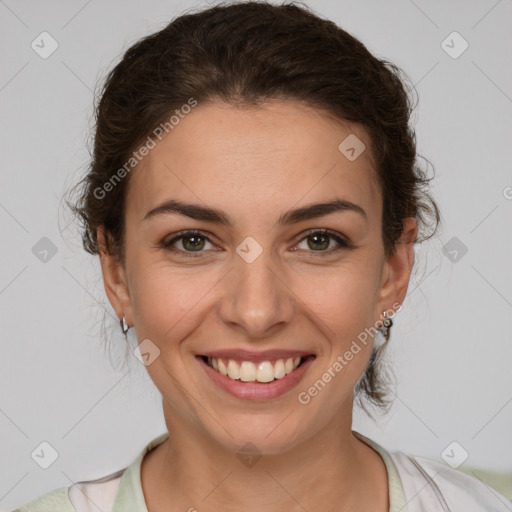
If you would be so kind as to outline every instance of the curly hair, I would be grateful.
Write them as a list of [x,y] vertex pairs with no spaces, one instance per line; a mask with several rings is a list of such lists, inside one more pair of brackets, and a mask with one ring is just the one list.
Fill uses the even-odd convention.
[[[80,196],[71,206],[81,225],[83,246],[90,254],[98,254],[97,227],[103,226],[109,236],[108,250],[124,261],[124,205],[130,174],[121,180],[112,181],[143,142],[155,139],[155,128],[168,120],[170,115],[194,99],[199,105],[220,100],[234,106],[257,106],[270,99],[297,100],[321,110],[336,119],[360,124],[369,135],[383,201],[382,238],[386,256],[392,255],[403,230],[403,218],[415,217],[418,227],[418,236],[414,242],[422,242],[434,234],[440,221],[439,209],[427,190],[430,179],[417,162],[415,130],[410,126],[410,117],[415,107],[409,94],[415,91],[406,74],[395,65],[372,55],[360,41],[331,21],[321,17],[299,1],[277,5],[262,1],[244,1],[227,4],[223,3],[196,12],[190,11],[176,18],[161,30],[140,40],[128,49],[120,61],[107,76],[95,107],[95,132],[91,163],[85,178],[77,186]],[[387,386],[379,371],[380,349],[374,349],[364,374],[355,387],[355,395],[366,410],[362,398],[383,409],[387,409]],[[107,182],[112,184],[108,189],[108,201],[104,198]]]

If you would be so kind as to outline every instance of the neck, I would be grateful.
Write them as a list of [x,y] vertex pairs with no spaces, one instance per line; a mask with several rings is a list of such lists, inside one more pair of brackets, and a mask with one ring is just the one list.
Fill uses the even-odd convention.
[[309,439],[284,453],[246,458],[224,447],[192,425],[183,423],[181,418],[169,411],[165,416],[170,438],[147,454],[142,461],[141,472],[143,490],[149,512],[198,510],[205,512],[227,509],[239,509],[249,512],[312,511],[320,507],[326,512],[356,509],[377,512],[389,511],[387,472],[381,456],[353,435],[351,429],[351,414],[337,419]]

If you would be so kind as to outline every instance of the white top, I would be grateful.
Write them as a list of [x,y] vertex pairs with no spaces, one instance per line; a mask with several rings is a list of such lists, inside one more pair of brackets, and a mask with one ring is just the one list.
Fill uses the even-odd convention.
[[[409,456],[401,452],[388,452],[374,441],[353,430],[354,435],[377,451],[383,459],[387,469],[390,506],[389,512],[512,512],[512,501],[477,479],[443,464],[419,457]],[[141,462],[146,453],[170,437],[168,433],[164,433],[148,443],[133,462],[127,467],[100,479],[84,482],[79,482],[69,487],[62,487],[49,492],[17,508],[14,512],[104,512],[148,512],[145,501],[141,483],[140,470]]]

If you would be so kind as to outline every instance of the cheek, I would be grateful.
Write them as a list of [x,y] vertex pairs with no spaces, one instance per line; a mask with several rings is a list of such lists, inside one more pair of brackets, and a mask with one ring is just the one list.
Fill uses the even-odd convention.
[[184,333],[191,329],[195,319],[204,306],[206,293],[213,288],[217,279],[209,274],[199,270],[195,273],[189,271],[185,272],[164,265],[160,262],[152,262],[142,258],[132,268],[132,280],[130,284],[132,308],[138,335],[140,339],[150,338],[158,345],[162,345],[171,338],[184,337]]
[[318,273],[314,276],[300,277],[292,288],[298,297],[321,322],[325,326],[323,330],[330,339],[334,349],[336,345],[340,350],[345,345],[348,339],[358,335],[362,331],[373,324],[376,319],[373,318],[377,299],[376,288],[377,275],[372,267],[355,263],[328,273]]
[[323,360],[309,385],[314,386],[318,379],[322,380],[330,390],[324,397],[332,393],[338,397],[333,403],[339,404],[343,394],[347,397],[367,366],[371,353],[375,331],[374,327],[376,319],[374,315],[377,300],[376,285],[377,273],[375,267],[357,262],[338,269],[329,276],[319,273],[315,279],[304,279],[297,283],[297,294],[303,301],[310,316],[324,335],[324,346]]

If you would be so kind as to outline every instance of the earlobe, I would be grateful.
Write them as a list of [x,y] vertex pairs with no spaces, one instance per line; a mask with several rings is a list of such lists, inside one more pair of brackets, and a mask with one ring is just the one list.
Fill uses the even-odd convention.
[[417,225],[416,221],[413,217],[409,217],[403,220],[403,232],[396,246],[395,252],[389,256],[385,266],[387,270],[385,280],[382,285],[380,296],[380,310],[386,310],[390,309],[392,305],[397,303],[402,304],[405,299],[414,262],[414,244],[417,234]]
[[124,316],[128,325],[133,325],[130,299],[125,270],[121,262],[119,257],[111,252],[108,236],[103,226],[97,227],[97,238],[99,251],[99,255],[103,278],[104,288],[110,303],[115,311],[120,321]]

